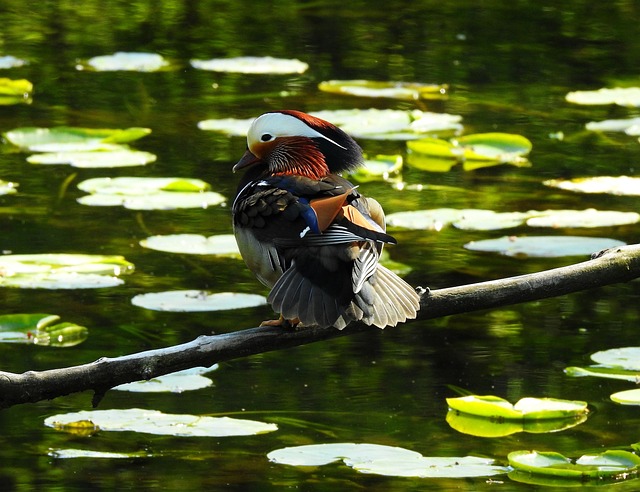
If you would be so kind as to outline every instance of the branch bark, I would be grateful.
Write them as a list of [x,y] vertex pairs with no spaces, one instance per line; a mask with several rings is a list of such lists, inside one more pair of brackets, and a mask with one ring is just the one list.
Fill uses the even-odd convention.
[[[286,331],[276,327],[257,327],[219,335],[201,336],[190,342],[166,348],[146,351],[116,358],[102,358],[88,364],[44,371],[30,371],[20,374],[0,371],[0,408],[48,399],[88,390],[94,390],[93,403],[95,407],[107,391],[117,385],[133,381],[148,379],[192,367],[209,366],[215,363],[271,351],[284,349],[377,329],[361,324],[352,324],[342,330],[307,327],[293,331]],[[532,274],[425,292],[421,297],[421,308],[417,320],[423,320],[509,305],[558,296],[606,285],[624,282],[640,277],[640,245],[633,245],[603,251],[585,262]]]

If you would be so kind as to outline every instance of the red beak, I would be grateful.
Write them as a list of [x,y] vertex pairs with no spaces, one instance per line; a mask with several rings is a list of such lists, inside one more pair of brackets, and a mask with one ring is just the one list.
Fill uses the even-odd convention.
[[233,172],[250,167],[260,162],[260,159],[248,150],[247,150],[238,162],[233,166]]

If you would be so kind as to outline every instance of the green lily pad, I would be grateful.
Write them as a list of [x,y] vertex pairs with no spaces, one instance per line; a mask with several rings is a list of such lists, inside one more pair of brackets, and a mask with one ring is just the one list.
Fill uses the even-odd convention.
[[625,107],[636,107],[640,106],[640,88],[636,87],[629,87],[627,88],[602,88],[597,90],[585,91],[577,91],[569,92],[566,96],[566,100],[571,103],[583,105],[607,105],[614,104]]
[[546,398],[523,398],[514,405],[499,397],[491,395],[483,396],[469,395],[463,397],[447,398],[447,404],[452,409],[464,413],[487,418],[510,420],[526,420],[559,419],[587,413],[587,402]]
[[220,132],[231,136],[246,137],[248,130],[255,118],[238,119],[234,118],[225,118],[221,119],[211,119],[198,122],[198,128],[202,130]]
[[55,323],[61,319],[58,315],[42,314],[12,314],[10,315],[0,315],[0,343],[20,343],[58,347],[68,347],[78,345],[87,339],[88,335],[87,328],[69,322]]
[[3,56],[0,56],[0,69],[5,69],[22,67],[28,63],[24,60],[18,58],[11,55],[7,55]]
[[640,221],[640,214],[633,212],[603,211],[592,209],[587,209],[582,211],[572,210],[551,210],[543,212],[539,215],[528,218],[526,224],[531,227],[570,228],[590,228],[616,226],[634,224]]
[[240,258],[240,253],[234,235],[229,234],[206,237],[201,235],[191,234],[177,234],[175,235],[161,235],[151,236],[140,241],[140,245],[147,248],[159,251],[174,253],[225,256],[229,257]]
[[588,376],[629,381],[637,384],[640,380],[640,372],[636,371],[627,371],[623,369],[610,368],[606,367],[597,367],[593,366],[584,368],[585,367],[578,367],[572,366],[564,369],[565,375],[572,377],[584,377]]
[[271,451],[267,456],[270,461],[291,466],[320,466],[340,461],[359,472],[363,473],[402,477],[467,477],[490,476],[506,473],[507,468],[493,464],[494,460],[470,456],[462,457],[425,457],[419,453],[403,448],[365,443],[331,443],[289,447]]
[[634,389],[630,390],[627,390],[614,393],[610,397],[612,401],[625,405],[640,405],[640,389]]
[[636,135],[640,134],[640,117],[634,117],[636,118],[620,119],[612,119],[595,122],[590,122],[586,124],[586,129],[591,131],[612,132],[624,132],[630,135]]
[[596,352],[591,355],[592,360],[597,363],[605,366],[632,371],[640,371],[640,347],[625,347],[621,348],[617,348]]
[[19,79],[15,80],[7,78],[0,78],[0,96],[9,96],[22,98],[29,97],[27,96],[33,92],[33,84],[29,81],[25,79]]
[[153,456],[150,452],[142,451],[133,452],[129,453],[115,452],[96,451],[81,449],[68,448],[66,449],[52,449],[48,451],[47,455],[56,459],[72,459],[77,458],[100,459],[119,459],[142,458],[148,458]]
[[169,68],[169,62],[159,54],[155,53],[135,52],[118,52],[108,55],[96,56],[84,61],[80,61],[76,66],[76,70],[85,70],[102,72],[119,71],[153,72]]
[[380,180],[386,181],[398,176],[402,168],[403,160],[401,155],[379,155],[371,159],[365,159],[364,165],[349,175],[350,177],[359,182],[366,182]]
[[215,417],[186,414],[167,414],[159,411],[133,408],[131,409],[83,411],[52,416],[45,419],[44,424],[49,427],[64,431],[73,432],[77,424],[82,424],[82,427],[91,426],[97,431],[128,431],[151,434],[190,437],[199,437],[204,436],[215,437],[257,435],[277,430],[277,425],[269,423],[225,417]]
[[438,99],[446,98],[448,94],[448,86],[444,85],[402,82],[388,82],[361,80],[330,80],[319,83],[319,89],[325,92],[336,94],[375,98],[387,98],[403,100]]
[[6,181],[0,179],[0,195],[2,195],[13,194],[17,192],[18,183]]
[[138,381],[124,384],[114,387],[113,390],[123,391],[149,393],[158,393],[163,392],[180,393],[188,391],[196,390],[211,386],[214,382],[209,378],[203,375],[217,369],[218,365],[216,364],[207,368],[203,367],[193,368],[157,377],[147,380]]
[[548,257],[581,256],[590,255],[595,252],[614,247],[623,246],[624,242],[608,238],[571,236],[504,236],[500,238],[474,241],[465,244],[464,248],[472,251],[489,252],[515,257]]
[[637,475],[640,464],[640,457],[630,452],[619,450],[609,450],[596,455],[585,455],[574,461],[558,453],[552,452],[522,451],[515,451],[508,454],[509,463],[513,468],[533,474],[549,475],[571,479],[583,480],[588,479],[611,478],[615,479],[622,478],[629,478]]
[[274,58],[269,56],[263,57],[249,57],[223,58],[219,58],[207,60],[191,60],[190,62],[193,67],[197,69],[219,72],[228,72],[250,74],[300,74],[305,72],[309,66],[308,64],[296,59],[290,59]]
[[618,177],[606,176],[598,176],[600,177],[582,178],[576,178],[569,180],[552,179],[543,182],[544,185],[561,189],[568,191],[583,193],[593,193],[632,196],[640,196],[640,177],[616,176]]
[[530,212],[496,212],[488,210],[465,210],[463,215],[451,222],[456,229],[475,231],[482,231],[506,229],[521,226],[530,215]]
[[134,127],[126,129],[97,129],[61,126],[50,128],[28,127],[17,128],[5,133],[5,138],[12,144],[23,149],[38,152],[59,152],[105,150],[120,150],[122,147],[115,147],[110,144],[118,144],[127,143],[141,138],[151,133],[151,129]]
[[133,305],[156,311],[189,312],[212,311],[239,309],[266,305],[266,298],[260,295],[229,292],[217,293],[195,290],[183,290],[181,291],[170,291],[137,295],[132,300]]
[[91,255],[77,254],[35,254],[31,255],[10,255],[0,256],[0,287],[34,288],[53,289],[77,289],[110,287],[119,285],[124,282],[117,277],[134,271],[134,265],[120,256]]
[[93,178],[79,183],[78,188],[91,194],[78,199],[79,203],[92,206],[121,206],[134,210],[169,210],[183,208],[205,208],[223,203],[227,198],[216,192],[207,191],[210,186],[203,181],[197,179],[181,178],[153,178],[120,177],[116,178]]
[[82,168],[108,168],[138,166],[142,166],[156,161],[156,155],[148,152],[131,150],[123,147],[117,146],[115,149],[107,151],[106,150],[82,152],[59,152],[35,154],[27,157],[27,162],[34,164],[68,164],[73,167]]

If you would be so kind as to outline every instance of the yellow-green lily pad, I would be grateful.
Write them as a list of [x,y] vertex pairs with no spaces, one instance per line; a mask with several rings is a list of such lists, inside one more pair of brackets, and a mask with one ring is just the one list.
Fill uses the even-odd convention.
[[12,144],[23,149],[36,152],[62,152],[77,151],[112,150],[121,148],[111,145],[126,143],[139,139],[151,133],[151,129],[135,127],[124,129],[98,129],[60,126],[51,128],[33,127],[27,127],[17,128],[4,133],[5,138]]
[[117,52],[113,54],[97,56],[84,61],[80,61],[76,66],[76,70],[85,70],[102,72],[119,71],[154,72],[169,68],[170,64],[162,55],[156,53],[136,52]]
[[636,107],[640,106],[640,87],[628,87],[626,88],[602,88],[597,90],[585,91],[577,91],[569,92],[566,96],[566,100],[571,103],[583,105],[608,105],[613,104],[625,107]]
[[127,453],[123,452],[117,452],[97,451],[72,448],[68,448],[64,449],[52,449],[48,451],[47,455],[56,459],[72,459],[77,458],[100,459],[120,459],[143,458],[148,458],[153,456],[151,452],[145,451],[139,451]]
[[228,257],[241,258],[234,234],[217,235],[208,237],[195,234],[176,234],[174,235],[161,235],[151,236],[140,241],[140,245],[147,248],[159,251],[174,253],[206,255],[224,256]]
[[6,181],[0,179],[0,195],[2,195],[13,194],[17,192],[18,183]]
[[34,164],[43,164],[47,165],[56,164],[68,164],[73,167],[82,168],[108,168],[140,166],[155,162],[156,155],[148,152],[131,150],[120,146],[116,146],[111,150],[104,150],[80,152],[59,152],[35,154],[27,157],[27,162]]
[[474,241],[465,244],[464,248],[473,251],[498,253],[502,255],[516,257],[544,257],[548,258],[570,256],[585,256],[606,249],[626,245],[621,241],[608,238],[572,236],[504,236],[499,238]]
[[319,89],[325,92],[336,94],[375,98],[387,98],[403,100],[438,99],[446,98],[448,94],[448,86],[444,85],[406,82],[355,80],[330,80],[319,83]]
[[288,59],[276,58],[268,56],[264,57],[260,57],[246,56],[248,57],[224,58],[218,58],[206,60],[200,60],[194,59],[190,61],[191,65],[196,69],[220,72],[228,72],[250,74],[302,74],[308,69],[309,65],[297,59]]
[[33,84],[29,81],[25,79],[17,79],[17,80],[6,78],[0,78],[0,97],[8,97],[27,98],[33,91]]
[[464,413],[486,418],[510,420],[526,420],[559,419],[587,413],[587,402],[546,398],[523,398],[514,405],[500,397],[489,395],[485,396],[469,395],[463,397],[447,398],[447,404],[452,409]]
[[616,479],[625,479],[637,476],[640,463],[640,457],[630,452],[619,450],[608,450],[602,453],[593,455],[585,455],[575,460],[570,459],[556,452],[520,451],[515,451],[508,454],[509,465],[518,470],[533,474],[554,476],[578,480],[607,478]]
[[640,117],[633,117],[635,118],[619,119],[612,119],[595,122],[589,122],[585,125],[587,130],[593,131],[610,132],[623,132],[629,135],[636,135],[640,134]]
[[132,300],[133,305],[156,311],[187,312],[213,311],[239,309],[265,305],[267,302],[265,297],[261,295],[231,292],[214,293],[196,290],[181,290],[142,294],[135,296]]
[[615,348],[596,352],[591,355],[591,359],[595,362],[604,366],[632,371],[640,371],[640,347],[625,347],[621,348]]
[[113,388],[113,390],[146,393],[159,393],[164,392],[179,393],[201,389],[212,385],[214,381],[203,375],[217,369],[218,365],[216,364],[210,367],[198,367],[176,372],[146,380],[138,381],[119,385]]
[[267,456],[270,461],[281,464],[293,466],[321,466],[340,461],[346,465],[361,473],[400,477],[413,477],[426,478],[445,477],[454,478],[488,476],[503,474],[507,472],[508,468],[494,464],[495,460],[471,456],[459,457],[426,457],[417,452],[398,447],[364,443],[329,443],[288,447],[271,451]]
[[599,177],[580,178],[576,178],[569,180],[555,179],[543,181],[544,185],[569,191],[583,193],[605,194],[631,196],[640,196],[640,177],[616,176],[597,176]]
[[241,436],[262,434],[277,430],[277,425],[270,423],[225,417],[212,417],[203,415],[183,414],[168,414],[154,410],[132,408],[128,409],[98,410],[55,415],[45,419],[44,424],[57,430],[74,432],[75,424],[89,424],[97,431],[128,431],[151,434],[190,437],[206,437]]
[[640,221],[640,214],[633,212],[603,211],[593,209],[579,210],[550,210],[542,212],[538,215],[534,215],[526,220],[526,224],[531,227],[566,228],[591,228],[615,226],[634,224]]
[[564,369],[565,375],[572,377],[587,377],[587,376],[621,380],[632,382],[636,384],[640,382],[640,372],[636,371],[628,371],[623,369],[617,368],[591,366],[589,367],[580,367],[572,366]]
[[610,397],[612,401],[625,405],[640,405],[640,389],[634,389],[630,390],[626,390],[614,393]]
[[88,338],[88,328],[72,323],[66,322],[57,322],[61,319],[58,315],[43,314],[12,314],[8,315],[0,315],[0,343],[19,343],[58,347],[68,347],[78,345]]
[[359,182],[366,182],[380,180],[386,181],[398,176],[402,168],[403,160],[401,155],[378,155],[373,158],[366,158],[363,166],[350,174],[350,177]]

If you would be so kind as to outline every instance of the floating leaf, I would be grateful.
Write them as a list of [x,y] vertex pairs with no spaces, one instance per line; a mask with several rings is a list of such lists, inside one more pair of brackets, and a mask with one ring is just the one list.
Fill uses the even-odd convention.
[[517,451],[509,453],[508,457],[509,463],[513,468],[533,474],[550,475],[569,479],[584,480],[588,478],[595,479],[603,478],[624,479],[637,476],[640,457],[630,452],[619,450],[608,450],[596,455],[585,455],[574,461],[558,453],[553,452]]
[[212,385],[213,381],[209,378],[202,375],[217,369],[219,365],[215,365],[207,368],[201,367],[189,369],[157,377],[147,380],[133,382],[120,385],[113,388],[114,390],[134,392],[152,393],[165,392],[180,393],[204,388]]
[[626,107],[636,107],[640,106],[640,88],[636,87],[630,87],[628,88],[602,88],[597,90],[587,91],[579,91],[569,92],[566,96],[567,101],[575,104],[586,105],[605,105],[614,104]]
[[309,68],[308,64],[296,59],[290,59],[274,58],[269,56],[263,57],[249,57],[221,58],[206,60],[191,60],[190,62],[193,67],[197,69],[219,72],[227,72],[251,74],[300,74],[305,72]]
[[5,181],[0,179],[0,195],[2,195],[13,194],[17,192],[18,183]]
[[250,126],[255,118],[240,119],[230,118],[226,118],[222,119],[211,119],[198,122],[198,128],[202,130],[221,132],[231,136],[246,136]]
[[624,132],[630,135],[636,135],[640,134],[640,117],[634,117],[636,118],[620,119],[613,119],[596,122],[590,122],[586,124],[586,129],[591,131],[614,132]]
[[604,176],[584,178],[576,178],[569,180],[552,179],[542,182],[547,186],[553,187],[569,191],[584,193],[602,193],[616,195],[640,196],[640,177],[616,176],[618,177]]
[[379,155],[372,159],[365,159],[364,165],[355,171],[349,174],[357,182],[366,182],[378,180],[388,180],[399,175],[402,168],[403,159],[401,155]]
[[457,411],[477,416],[496,419],[517,420],[557,419],[571,417],[588,412],[587,403],[581,401],[565,400],[550,398],[523,398],[514,405],[499,397],[491,395],[483,396],[470,395],[462,397],[447,398],[447,403],[450,408]]
[[627,390],[614,393],[610,397],[612,401],[625,405],[640,405],[640,389],[634,389],[630,390]]
[[101,72],[108,71],[124,71],[153,72],[165,69],[169,66],[169,62],[160,55],[155,53],[135,52],[117,52],[110,55],[95,56],[85,61],[79,62],[76,66],[76,70],[92,70]]
[[92,206],[123,206],[128,209],[139,210],[166,210],[184,208],[205,208],[223,203],[227,200],[220,193],[208,191],[209,185],[203,181],[197,179],[181,178],[153,178],[120,177],[116,178],[95,178],[84,181],[78,184],[78,188],[92,194],[78,199],[79,203]]
[[7,140],[14,145],[27,150],[39,152],[58,152],[104,150],[121,150],[121,147],[115,147],[110,144],[120,144],[130,142],[142,138],[150,133],[151,129],[134,127],[126,129],[97,129],[59,126],[51,128],[27,127],[17,128],[3,134]]
[[128,453],[96,451],[89,450],[67,448],[69,449],[52,449],[46,454],[49,456],[56,459],[69,459],[78,458],[101,459],[146,458],[153,456],[150,452],[140,451]]
[[212,311],[238,309],[266,305],[266,298],[260,295],[229,292],[217,293],[195,290],[184,290],[180,291],[170,291],[157,293],[139,294],[132,299],[132,304],[151,310],[161,311],[184,312]]
[[625,347],[621,348],[617,348],[596,352],[591,355],[591,359],[595,362],[605,366],[632,371],[640,371],[640,347]]
[[491,252],[507,256],[520,257],[550,257],[577,256],[590,255],[595,252],[610,248],[624,245],[626,243],[614,239],[594,237],[564,236],[505,236],[500,238],[475,241],[470,242],[464,245],[466,249],[474,251]]
[[10,255],[0,256],[0,286],[7,287],[57,289],[77,289],[107,287],[119,285],[124,282],[116,276],[130,273],[134,270],[134,265],[120,256],[89,255],[77,254],[34,254],[32,255]]
[[7,78],[0,78],[0,96],[10,96],[24,98],[33,92],[33,84],[29,81],[25,79],[21,79],[15,80]]
[[464,149],[464,158],[467,160],[489,160],[498,161],[504,163],[517,163],[525,156],[529,154],[532,148],[532,143],[525,137],[517,134],[497,133],[478,133],[459,137],[455,139],[455,143]]
[[436,99],[442,99],[447,97],[448,87],[447,85],[401,82],[386,82],[362,80],[330,80],[319,83],[319,89],[323,91],[335,94],[348,95],[361,97],[382,98],[387,98],[403,100]]
[[564,371],[567,376],[576,377],[584,377],[589,376],[629,381],[637,384],[640,383],[640,372],[634,371],[627,371],[620,369],[601,367],[595,367],[593,366],[585,368],[581,367],[575,367],[567,367]]
[[572,228],[590,228],[634,224],[640,221],[640,214],[633,212],[601,211],[593,209],[587,209],[582,211],[570,210],[551,210],[543,212],[539,215],[527,219],[526,224],[531,227]]
[[464,217],[467,212],[475,212],[471,209],[461,209],[442,208],[438,209],[399,212],[390,214],[386,216],[387,225],[391,227],[400,227],[409,229],[428,230],[434,230],[438,231],[455,221],[460,220]]
[[201,235],[191,234],[178,234],[174,235],[161,235],[151,236],[140,241],[140,245],[147,248],[160,251],[175,253],[226,256],[240,258],[240,253],[234,235],[230,234],[207,237]]
[[110,168],[119,167],[140,166],[155,162],[157,156],[148,152],[136,151],[120,147],[114,150],[106,151],[70,152],[60,152],[35,154],[26,158],[28,162],[34,164],[68,164],[73,167],[84,168]]
[[214,437],[255,435],[270,432],[277,430],[277,425],[268,423],[225,417],[215,417],[186,414],[168,414],[158,411],[133,408],[131,409],[83,411],[52,416],[45,419],[44,424],[55,429],[72,432],[76,423],[88,423],[100,431],[129,431],[152,434],[191,437],[207,436]]
[[71,347],[83,342],[88,336],[87,328],[71,323],[55,323],[61,319],[58,315],[42,314],[12,314],[10,315],[0,315],[0,342],[7,343],[21,343],[59,347]]
[[269,460],[276,463],[294,466],[320,466],[340,461],[360,472],[388,476],[411,477],[466,477],[489,476],[506,473],[507,469],[494,464],[494,460],[470,456],[462,457],[424,457],[420,453],[397,447],[363,443],[332,443],[289,447],[271,451],[267,456]]
[[0,56],[0,69],[5,69],[21,67],[28,63],[24,60],[20,59],[11,55],[6,55],[4,56]]

